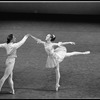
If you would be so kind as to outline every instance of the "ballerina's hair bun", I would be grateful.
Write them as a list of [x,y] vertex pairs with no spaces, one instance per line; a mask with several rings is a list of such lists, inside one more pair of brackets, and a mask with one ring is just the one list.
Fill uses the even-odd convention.
[[56,38],[57,37],[53,34],[51,34],[51,41],[54,41]]

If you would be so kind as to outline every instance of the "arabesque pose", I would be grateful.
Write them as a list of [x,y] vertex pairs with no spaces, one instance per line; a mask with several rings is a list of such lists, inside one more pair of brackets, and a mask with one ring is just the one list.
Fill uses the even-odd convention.
[[[58,88],[61,86],[59,84],[60,78],[59,63],[63,61],[65,57],[69,57],[75,55],[86,54],[90,54],[90,51],[80,52],[75,51],[73,52],[67,52],[67,50],[65,46],[63,45],[70,44],[76,45],[75,44],[74,42],[63,42],[53,43],[54,39],[55,41],[56,36],[51,34],[49,34],[47,35],[45,41],[46,39],[46,42],[41,40],[42,39],[39,39],[31,35],[31,37],[37,41],[37,43],[40,43],[44,45],[45,50],[48,55],[46,63],[46,68],[55,68],[56,74],[56,91],[58,91]],[[54,50],[54,46],[59,46],[55,49]]]

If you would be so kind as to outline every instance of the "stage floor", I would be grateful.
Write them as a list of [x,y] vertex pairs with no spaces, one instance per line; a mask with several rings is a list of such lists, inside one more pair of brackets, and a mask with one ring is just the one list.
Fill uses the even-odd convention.
[[[13,21],[9,21],[5,20],[7,21],[0,21],[0,43],[2,43],[6,42],[6,38],[8,34],[13,33],[17,39],[17,42],[21,40],[25,34],[30,33],[34,36],[43,40],[45,40],[45,36],[49,33],[54,34],[56,35],[56,39],[55,42],[63,41],[71,41],[76,43],[76,45],[66,45],[68,52],[78,51],[82,52],[84,51],[88,51],[92,52],[88,55],[81,55],[69,57],[64,59],[64,61],[60,64],[60,68],[61,78],[60,83],[61,87],[60,87],[58,92],[55,91],[55,82],[56,78],[54,69],[49,69],[45,68],[46,58],[47,60],[47,55],[42,44],[37,44],[36,41],[29,37],[24,45],[18,49],[17,53],[18,57],[17,57],[14,69],[14,75],[13,77],[15,89],[15,95],[10,94],[9,91],[10,90],[8,82],[6,81],[0,93],[0,99],[61,99],[66,98],[64,99],[79,98],[100,98],[100,25],[99,23],[95,23],[71,22],[61,22],[37,21],[20,21]],[[0,51],[0,77],[2,77],[5,69],[6,52],[5,49],[1,48]]]

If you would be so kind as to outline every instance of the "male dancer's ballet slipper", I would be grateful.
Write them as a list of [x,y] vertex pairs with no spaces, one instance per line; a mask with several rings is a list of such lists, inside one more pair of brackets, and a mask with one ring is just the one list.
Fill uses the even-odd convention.
[[15,94],[15,91],[10,91],[11,94]]

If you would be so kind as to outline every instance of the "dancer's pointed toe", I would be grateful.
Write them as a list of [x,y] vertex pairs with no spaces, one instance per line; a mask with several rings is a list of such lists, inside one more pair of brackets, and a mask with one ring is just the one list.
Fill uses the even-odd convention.
[[58,83],[56,86],[56,91],[58,91],[58,89],[60,86]]
[[90,51],[87,51],[82,54],[90,54]]

